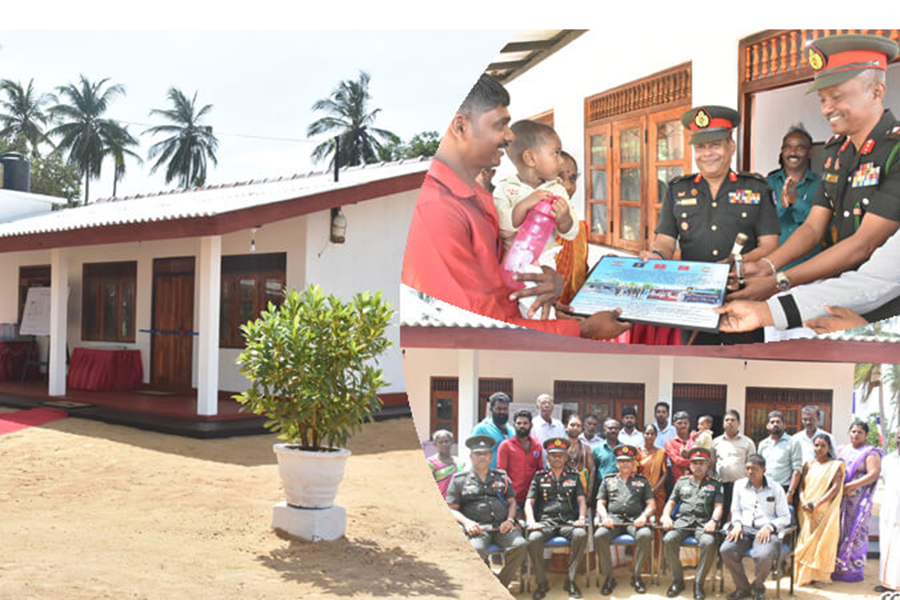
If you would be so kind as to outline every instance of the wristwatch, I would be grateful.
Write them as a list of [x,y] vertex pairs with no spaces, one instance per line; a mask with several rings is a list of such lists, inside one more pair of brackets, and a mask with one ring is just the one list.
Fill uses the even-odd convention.
[[788,291],[791,287],[791,282],[788,276],[783,272],[778,272],[775,277],[776,286],[780,292],[784,292]]

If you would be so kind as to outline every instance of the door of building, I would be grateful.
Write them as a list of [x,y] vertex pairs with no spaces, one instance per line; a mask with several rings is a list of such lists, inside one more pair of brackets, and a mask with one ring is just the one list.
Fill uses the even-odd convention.
[[195,264],[194,257],[154,259],[153,286],[153,310],[151,342],[151,384],[172,389],[189,389],[192,384],[193,320]]
[[673,385],[673,397],[671,418],[677,411],[686,411],[691,417],[691,429],[696,430],[697,420],[700,416],[708,415],[713,417],[713,432],[715,437],[724,433],[723,421],[726,408],[727,394],[727,386],[715,384],[693,384],[679,383]]

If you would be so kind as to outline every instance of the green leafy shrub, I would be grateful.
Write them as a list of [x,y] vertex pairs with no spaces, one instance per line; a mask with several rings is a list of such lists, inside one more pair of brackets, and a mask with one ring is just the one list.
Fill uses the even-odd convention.
[[384,335],[393,313],[390,304],[381,300],[381,293],[359,293],[348,303],[332,295],[326,297],[318,285],[310,285],[302,294],[296,290],[286,291],[284,302],[277,308],[271,302],[259,318],[240,327],[247,344],[245,350],[237,359],[241,372],[251,380],[251,388],[235,397],[245,410],[269,417],[265,426],[285,440],[304,449],[322,450],[344,446],[351,435],[360,429],[382,405],[377,393],[386,383],[381,369],[377,367],[378,358],[391,344]]

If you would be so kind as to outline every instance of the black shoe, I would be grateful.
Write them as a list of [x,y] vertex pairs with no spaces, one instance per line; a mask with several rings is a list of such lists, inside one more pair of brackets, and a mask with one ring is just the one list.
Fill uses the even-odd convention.
[[753,600],[765,600],[765,588],[761,589],[754,590],[753,595]]
[[604,595],[610,595],[615,588],[617,584],[616,580],[611,576],[607,576],[603,585],[601,592]]
[[726,596],[726,600],[744,600],[751,597],[750,591],[737,589],[730,594]]
[[682,580],[677,582],[673,582],[669,588],[666,593],[667,597],[672,598],[678,596],[684,589],[684,584]]
[[534,600],[542,600],[547,594],[549,590],[549,584],[541,584],[537,586],[532,596]]
[[703,590],[703,585],[700,583],[694,583],[694,589],[693,596],[695,600],[705,600],[705,594]]
[[641,594],[646,593],[647,589],[641,577],[637,576],[632,578],[631,585],[637,593]]
[[570,598],[581,598],[583,595],[581,591],[575,583],[574,581],[569,581],[567,578],[564,584],[563,589],[568,593]]

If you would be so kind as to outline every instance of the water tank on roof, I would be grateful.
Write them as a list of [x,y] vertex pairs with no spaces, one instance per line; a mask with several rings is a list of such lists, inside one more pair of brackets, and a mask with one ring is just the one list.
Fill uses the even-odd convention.
[[22,154],[14,152],[8,152],[0,155],[0,170],[2,170],[2,188],[17,191],[30,192],[30,163]]

